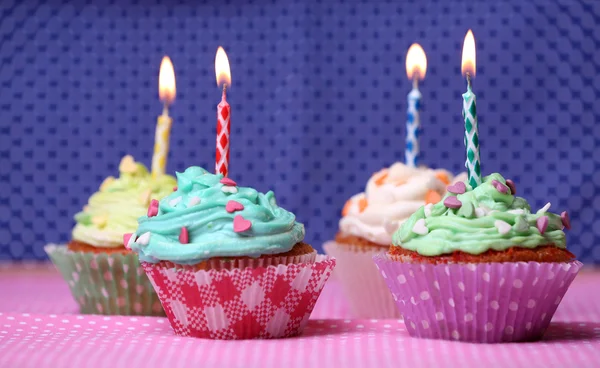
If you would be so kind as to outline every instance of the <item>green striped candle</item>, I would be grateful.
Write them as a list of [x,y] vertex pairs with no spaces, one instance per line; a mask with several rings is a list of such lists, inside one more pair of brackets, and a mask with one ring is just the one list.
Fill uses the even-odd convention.
[[465,124],[465,132],[464,141],[467,155],[465,164],[468,174],[468,182],[474,188],[482,183],[479,146],[478,126],[476,110],[476,97],[472,90],[471,79],[475,74],[476,57],[475,50],[475,43],[472,31],[470,29],[465,37],[463,48],[462,63],[461,69],[467,80],[467,92],[462,95],[463,99],[463,107],[462,112]]

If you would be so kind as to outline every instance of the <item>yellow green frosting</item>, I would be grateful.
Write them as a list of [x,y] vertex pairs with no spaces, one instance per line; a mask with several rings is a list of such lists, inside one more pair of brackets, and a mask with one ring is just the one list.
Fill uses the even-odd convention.
[[90,197],[88,203],[83,210],[74,216],[77,223],[72,232],[72,239],[98,247],[118,247],[123,246],[123,234],[133,232],[137,227],[137,219],[146,214],[151,199],[160,199],[173,192],[173,188],[176,184],[175,177],[164,175],[153,178],[144,165],[136,162],[128,155],[123,158],[119,166],[120,178],[109,177],[104,180],[99,190]]
[[[436,204],[423,206],[409,218],[393,236],[392,241],[393,245],[427,256],[435,256],[460,251],[472,254],[480,254],[489,250],[502,251],[514,246],[528,248],[533,248],[544,245],[551,245],[561,248],[566,248],[564,225],[570,226],[565,212],[561,216],[547,212],[549,204],[535,213],[531,213],[530,207],[526,200],[511,193],[512,182],[508,183],[500,174],[494,173],[484,178],[483,182],[474,189],[468,184],[463,185],[464,190],[455,190],[452,185],[442,200]],[[463,192],[462,194],[452,192]]]

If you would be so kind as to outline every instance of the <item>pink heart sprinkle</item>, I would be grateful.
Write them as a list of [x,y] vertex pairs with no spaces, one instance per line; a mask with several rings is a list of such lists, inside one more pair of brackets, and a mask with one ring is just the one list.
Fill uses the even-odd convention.
[[180,233],[179,238],[179,242],[182,244],[188,244],[189,242],[189,235],[188,231],[186,227],[182,227]]
[[464,194],[466,191],[466,186],[464,182],[459,181],[453,185],[447,187],[448,192],[456,194]]
[[448,196],[444,201],[444,205],[448,208],[456,209],[461,207],[462,205],[462,203],[457,197],[453,196]]
[[561,214],[561,219],[562,223],[566,229],[571,229],[570,218],[567,212],[565,211],[564,210]]
[[172,188],[174,189],[173,190],[174,192],[178,190],[178,187],[176,186]]
[[158,215],[158,208],[159,204],[158,200],[154,199],[152,199],[150,205],[148,209],[147,216],[149,217],[153,217],[157,215]]
[[130,250],[129,246],[128,245],[130,239],[133,234],[131,233],[127,233],[123,235],[123,243],[126,248]]
[[540,233],[540,234],[544,234],[545,230],[546,231],[548,224],[548,218],[547,216],[543,216],[539,218],[538,218],[536,222],[537,227]]
[[225,208],[228,213],[232,213],[236,211],[240,211],[244,209],[244,208],[243,204],[233,200],[231,200],[226,204],[226,208]]
[[508,192],[508,188],[503,184],[497,180],[493,180],[492,183],[492,184],[498,192],[502,193],[503,194],[507,194]]
[[233,180],[227,177],[225,177],[221,179],[220,182],[221,183],[228,186],[237,186],[237,183]]
[[507,179],[506,181],[506,185],[508,186],[510,190],[512,195],[516,195],[517,192],[516,187],[514,183],[511,179]]
[[236,233],[242,232],[246,231],[250,229],[252,225],[251,221],[247,220],[242,216],[237,214],[234,218],[233,223],[233,228]]

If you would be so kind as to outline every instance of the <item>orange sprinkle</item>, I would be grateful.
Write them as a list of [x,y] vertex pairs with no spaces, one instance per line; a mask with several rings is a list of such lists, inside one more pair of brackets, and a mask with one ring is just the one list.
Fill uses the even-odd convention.
[[379,186],[383,185],[388,176],[388,172],[387,169],[383,169],[374,175],[378,176],[375,180],[375,184]]
[[428,191],[425,196],[425,201],[428,205],[430,203],[434,204],[438,203],[441,199],[441,195],[437,192],[433,190],[428,190]]
[[447,175],[443,172],[438,172],[437,174],[436,172],[436,177],[445,184],[448,185],[450,184],[450,181]]
[[358,204],[359,208],[359,212],[361,212],[362,213],[365,209],[367,207],[368,203],[367,199],[365,197],[361,197],[363,198],[360,198]]
[[402,179],[403,180],[398,180],[393,184],[396,186],[400,186],[405,184],[406,182],[406,181]]
[[345,204],[342,211],[342,216],[345,216],[349,213],[351,205],[352,205],[352,199],[349,199]]

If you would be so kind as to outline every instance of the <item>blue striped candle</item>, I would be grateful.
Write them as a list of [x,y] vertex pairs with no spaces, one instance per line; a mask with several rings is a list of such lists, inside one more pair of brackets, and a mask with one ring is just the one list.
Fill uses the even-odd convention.
[[421,94],[418,88],[419,81],[425,77],[427,66],[427,60],[424,51],[420,45],[415,43],[411,45],[407,53],[406,60],[406,70],[408,79],[413,81],[413,88],[408,95],[408,100],[407,121],[406,125],[407,129],[405,151],[405,162],[408,167],[417,167],[419,163],[419,156],[420,152],[419,147],[420,121],[420,116],[419,112],[421,104]]
[[416,83],[415,83],[413,88],[408,95],[408,106],[406,128],[407,130],[406,135],[405,158],[406,165],[412,167],[417,167],[419,163],[419,141],[420,119],[419,113],[422,95],[421,94]]

